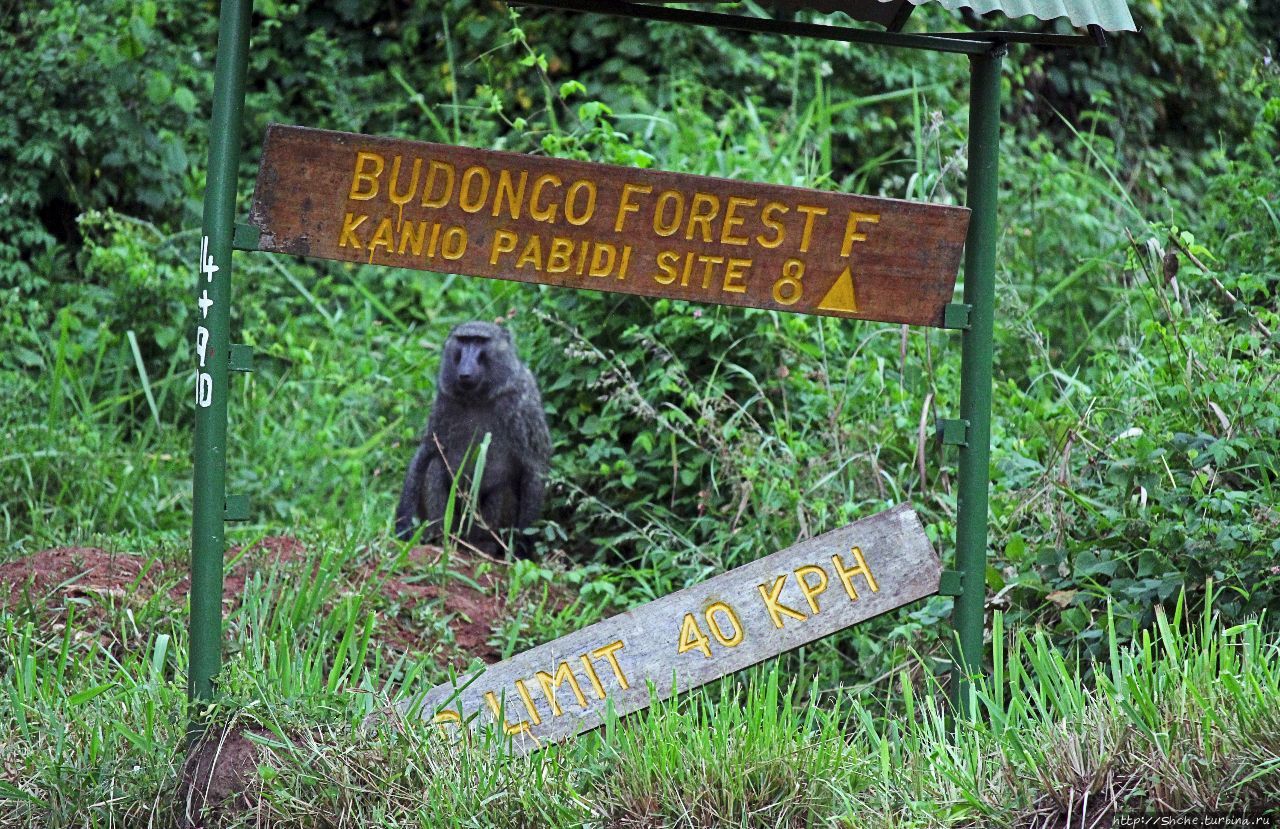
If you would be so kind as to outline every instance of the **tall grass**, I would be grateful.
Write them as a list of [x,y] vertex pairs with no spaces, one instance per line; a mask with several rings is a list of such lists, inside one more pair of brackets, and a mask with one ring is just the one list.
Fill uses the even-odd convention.
[[[247,581],[241,606],[227,619],[232,657],[219,681],[223,700],[203,713],[216,727],[247,735],[259,754],[244,783],[251,811],[223,810],[222,825],[323,826],[506,826],[655,825],[686,827],[809,825],[948,826],[1104,825],[1118,811],[1263,811],[1280,807],[1280,638],[1256,619],[1224,627],[1209,607],[1193,620],[1180,599],[1133,643],[1122,642],[1110,622],[1104,623],[1107,656],[1085,672],[1078,652],[1062,652],[1042,628],[1005,629],[1002,614],[994,617],[995,671],[974,687],[975,721],[952,721],[942,684],[901,673],[893,687],[901,705],[845,690],[805,696],[781,661],[762,666],[708,690],[670,700],[529,759],[498,760],[487,740],[451,747],[430,725],[409,722],[371,732],[359,729],[364,715],[398,695],[422,690],[444,676],[430,659],[386,656],[373,633],[378,584],[352,580],[368,553],[349,546],[321,546],[311,565],[273,564]],[[163,604],[127,605],[107,611],[130,619],[142,635],[136,646],[121,648],[111,623],[85,628],[75,608],[58,631],[7,613],[0,631],[0,826],[165,826],[174,815],[177,772],[185,736],[185,634]],[[102,607],[85,606],[99,620]]]

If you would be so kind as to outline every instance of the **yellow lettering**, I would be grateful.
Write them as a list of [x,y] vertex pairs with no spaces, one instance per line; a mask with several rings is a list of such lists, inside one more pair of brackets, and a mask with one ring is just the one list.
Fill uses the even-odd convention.
[[[567,190],[564,207],[566,220],[572,225],[581,226],[592,218],[596,204],[597,189],[595,183],[589,180],[578,180]],[[582,212],[577,212],[576,204],[577,200],[577,194],[585,190],[587,194],[587,203]]]
[[530,719],[535,726],[541,724],[541,718],[532,699],[523,679],[516,679],[514,683],[517,691],[521,698],[529,715]]
[[518,235],[510,230],[499,230],[495,231],[491,247],[490,264],[496,265],[501,255],[507,253],[514,252],[518,239]]
[[708,288],[714,271],[714,266],[724,263],[724,257],[716,256],[700,255],[698,260],[703,263],[704,267],[702,282],[702,287],[704,290]]
[[455,226],[450,228],[444,232],[441,242],[441,256],[447,260],[458,260],[465,254],[468,243],[468,238],[464,228]]
[[862,574],[872,592],[878,592],[878,585],[867,564],[859,547],[851,547],[851,552],[856,562],[856,566],[846,569],[840,561],[838,554],[832,556],[832,561],[837,574],[842,581],[851,600],[858,600],[858,594],[852,583],[852,576]]
[[522,268],[529,264],[533,265],[534,269],[538,271],[542,270],[542,259],[541,246],[539,237],[535,234],[530,236],[521,254],[516,263],[516,268]]
[[[455,168],[451,163],[432,160],[429,165],[427,178],[423,190],[421,206],[431,208],[441,208],[447,204],[452,195],[455,178]],[[444,173],[442,181],[443,190],[439,196],[433,197],[436,185],[436,179],[437,173]]]
[[622,257],[618,273],[618,280],[624,280],[626,276],[632,251],[632,247],[629,245],[625,245],[623,249]]
[[755,237],[756,242],[762,247],[770,249],[778,247],[785,239],[785,229],[783,223],[775,218],[771,218],[771,214],[784,214],[789,211],[788,207],[780,202],[770,202],[762,209],[761,220],[764,225],[774,231],[773,239],[766,239],[764,235],[760,234]]
[[776,628],[783,628],[783,623],[780,615],[785,615],[803,622],[808,618],[802,613],[781,603],[779,597],[788,575],[783,574],[775,580],[770,591],[766,592],[765,584],[758,585],[758,590],[764,602],[766,608]]
[[554,676],[542,671],[536,672],[535,676],[539,683],[554,715],[559,717],[563,712],[556,698],[555,691],[563,682],[567,681],[581,708],[587,708],[587,702],[567,661],[562,661],[556,669]]
[[813,227],[814,219],[818,216],[822,216],[828,214],[828,209],[824,207],[804,205],[797,205],[797,211],[806,215],[800,246],[800,253],[808,252]]
[[720,239],[721,243],[734,245],[745,246],[749,241],[747,237],[733,235],[733,231],[743,224],[744,218],[736,215],[737,209],[741,207],[754,207],[759,201],[753,198],[749,199],[735,196],[729,197]]
[[774,300],[782,305],[791,305],[795,303],[801,298],[803,291],[802,279],[805,269],[803,261],[796,259],[787,259],[783,265],[783,275],[774,283],[772,292]]
[[357,217],[350,213],[346,213],[342,230],[339,240],[339,247],[347,246],[359,250],[364,248],[355,232],[368,218],[367,214]]
[[607,696],[600,679],[587,655],[584,654],[579,657],[594,690],[598,698],[602,700]]
[[411,248],[414,256],[421,256],[424,243],[426,238],[427,222],[420,221],[416,223],[417,233],[414,233],[414,223],[402,224],[400,228],[401,235],[397,249],[397,253],[404,255],[407,248]]
[[450,723],[461,724],[462,719],[459,712],[451,709],[442,709],[435,714],[432,719],[432,724],[437,725],[444,725]]
[[573,240],[557,237],[552,240],[552,248],[547,256],[547,274],[563,274],[570,265],[570,258],[573,254]]
[[685,263],[681,275],[681,279],[680,283],[682,287],[687,287],[694,259],[694,253],[687,253],[685,257]]
[[531,196],[529,216],[539,222],[554,223],[557,211],[557,206],[554,202],[540,209],[539,202],[543,189],[549,184],[555,187],[561,186],[562,180],[555,174],[548,173],[540,176],[535,180]]
[[[491,182],[490,172],[484,166],[474,165],[464,171],[462,178],[459,196],[459,205],[464,212],[475,213],[482,209],[487,198]],[[480,189],[478,194],[472,195],[472,182],[480,181]]]
[[709,646],[709,641],[698,626],[692,613],[686,613],[683,620],[676,653],[681,654],[694,649],[701,651],[706,658],[712,658]]
[[592,254],[590,267],[588,272],[591,277],[603,277],[608,275],[612,270],[616,257],[617,250],[613,245],[606,243],[595,243]]
[[492,212],[492,217],[497,217],[501,212],[504,193],[507,201],[507,211],[510,218],[516,220],[520,218],[521,206],[524,200],[528,176],[528,171],[520,171],[518,188],[513,184],[510,172],[505,169],[499,171],[498,182]]
[[624,183],[615,219],[614,232],[622,232],[627,214],[639,211],[639,205],[630,201],[630,197],[635,194],[648,194],[652,192],[652,185],[639,185],[628,183]]
[[742,259],[730,258],[727,264],[722,286],[724,292],[746,293],[746,288],[744,280],[746,271],[752,266],[752,259]]
[[654,278],[659,284],[668,285],[675,281],[678,275],[675,265],[679,257],[678,253],[674,251],[662,251],[657,254],[656,260],[659,268],[665,276],[655,273]]
[[484,697],[493,714],[495,722],[499,722],[503,724],[504,730],[507,735],[513,735],[524,732],[528,732],[530,728],[528,721],[522,721],[518,724],[512,725],[506,722],[503,710],[503,704],[499,702],[497,697],[493,691],[486,691]]
[[599,659],[604,658],[609,662],[621,688],[625,690],[629,688],[629,683],[614,654],[623,649],[624,645],[623,640],[618,640],[614,642],[593,651],[590,654],[593,659]]
[[[653,226],[655,233],[664,237],[670,236],[677,231],[683,218],[684,208],[684,197],[680,192],[668,190],[663,192],[659,197],[654,213]],[[670,223],[666,222],[665,217],[667,210],[666,204],[672,204],[674,208],[674,214]]]
[[[733,647],[742,642],[744,635],[743,630],[735,612],[728,604],[721,602],[716,602],[708,606],[704,614],[709,628],[719,643],[726,647]],[[728,616],[732,629],[732,635],[726,635],[719,621],[716,617],[715,613],[722,613]]]
[[428,259],[435,259],[441,228],[441,224],[438,222],[432,226],[432,231],[431,236],[428,242],[426,255]]
[[[795,576],[800,588],[812,610],[813,614],[817,614],[820,610],[816,597],[826,589],[828,584],[828,577],[822,567],[815,565],[808,565],[795,570]],[[817,576],[818,580],[813,583],[808,582],[806,577],[811,575]]]
[[[378,180],[385,166],[385,159],[381,154],[365,151],[358,151],[351,185],[348,198],[352,200],[369,200],[374,198],[380,189]],[[372,173],[364,171],[365,163],[370,161],[375,164]],[[371,187],[366,191],[360,191],[360,182],[367,182]]]
[[552,241],[551,248],[548,254],[546,266],[547,273],[563,273],[569,270],[571,264],[570,259],[574,249],[574,244],[572,240],[556,236]]
[[370,241],[368,247],[370,262],[372,259],[376,248],[380,246],[384,247],[389,254],[393,249],[393,232],[392,223],[390,218],[384,218],[379,224],[374,235]]
[[416,192],[423,160],[415,158],[413,164],[410,186],[406,192],[402,194],[397,193],[397,186],[399,181],[402,162],[402,157],[398,155],[394,157],[389,185],[389,199],[400,208],[400,215],[403,216],[403,206],[408,203]]
[[866,241],[867,237],[865,233],[858,232],[857,228],[858,222],[865,222],[879,224],[880,214],[874,214],[850,211],[847,222],[841,252],[841,257],[849,257],[853,243]]
[[717,196],[696,191],[690,207],[690,215],[684,236],[686,240],[692,240],[694,224],[700,225],[702,230],[702,242],[712,242],[710,223],[718,215],[720,208],[720,201]]

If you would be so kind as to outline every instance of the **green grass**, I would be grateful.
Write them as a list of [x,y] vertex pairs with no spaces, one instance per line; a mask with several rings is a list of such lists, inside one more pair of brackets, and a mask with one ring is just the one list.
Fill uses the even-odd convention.
[[[1224,627],[1210,610],[1191,620],[1180,600],[1133,644],[1122,643],[1105,621],[1107,655],[1083,680],[1078,655],[1060,651],[1042,629],[1005,630],[1001,614],[994,618],[995,674],[975,690],[976,723],[950,724],[940,685],[902,671],[891,686],[897,705],[849,687],[802,693],[784,662],[767,664],[701,693],[674,699],[529,759],[497,761],[487,740],[451,747],[429,726],[402,722],[365,732],[358,725],[369,711],[445,678],[440,666],[418,654],[392,656],[377,640],[376,616],[385,603],[374,580],[359,590],[352,578],[373,551],[321,543],[302,566],[275,565],[253,574],[228,622],[230,660],[220,683],[224,700],[204,713],[218,726],[249,733],[261,756],[245,782],[250,811],[223,810],[223,825],[324,826],[958,826],[1087,825],[1114,810],[1259,810],[1280,808],[1280,637],[1256,621]],[[172,815],[185,728],[185,636],[170,604],[136,592],[126,596],[94,595],[67,604],[66,626],[57,633],[45,623],[58,597],[5,616],[1,633],[0,826],[167,826]]]

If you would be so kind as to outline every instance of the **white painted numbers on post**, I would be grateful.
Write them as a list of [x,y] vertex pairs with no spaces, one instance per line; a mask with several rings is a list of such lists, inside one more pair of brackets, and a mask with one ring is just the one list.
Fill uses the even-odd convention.
[[522,754],[601,725],[609,708],[620,715],[641,709],[676,692],[686,691],[939,591],[941,566],[914,511],[901,506],[773,554],[538,647],[453,683],[446,683],[401,706],[453,731],[463,724],[475,729],[501,721],[514,752]]
[[212,376],[204,370],[206,361],[209,337],[209,330],[201,324],[197,329],[196,336],[196,349],[200,369],[197,373],[197,404],[201,407],[208,407],[212,401]]
[[209,236],[202,236],[198,266],[199,272],[205,276],[206,284],[197,301],[201,322],[197,328],[195,345],[198,362],[196,389],[196,399],[198,407],[205,408],[211,406],[213,395],[213,380],[211,374],[205,371],[209,345],[210,331],[203,323],[215,302],[210,298],[207,285],[212,282],[213,276],[219,269],[209,251]]

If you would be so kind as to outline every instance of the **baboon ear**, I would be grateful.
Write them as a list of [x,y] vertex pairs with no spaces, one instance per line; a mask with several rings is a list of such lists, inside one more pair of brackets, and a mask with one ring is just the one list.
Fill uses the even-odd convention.
[[514,346],[514,335],[510,328],[502,325],[501,329],[506,340],[508,344]]

